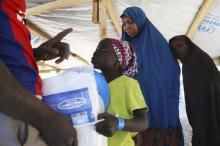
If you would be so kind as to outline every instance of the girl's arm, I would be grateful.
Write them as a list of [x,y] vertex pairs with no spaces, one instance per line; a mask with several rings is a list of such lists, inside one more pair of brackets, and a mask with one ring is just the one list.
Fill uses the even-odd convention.
[[[123,129],[122,130],[126,131],[137,132],[144,131],[148,126],[148,122],[146,113],[146,109],[138,109],[133,111],[134,118],[132,119],[123,119],[125,120],[125,124]],[[98,119],[103,119],[105,120],[96,124],[96,131],[101,134],[105,136],[110,137],[117,131],[119,123],[118,118],[118,117],[117,117],[106,112],[105,113],[99,114]]]
[[148,122],[147,118],[146,109],[138,109],[133,111],[134,118],[129,120],[125,120],[125,126],[123,130],[127,131],[136,132],[140,132],[146,130],[148,126]]

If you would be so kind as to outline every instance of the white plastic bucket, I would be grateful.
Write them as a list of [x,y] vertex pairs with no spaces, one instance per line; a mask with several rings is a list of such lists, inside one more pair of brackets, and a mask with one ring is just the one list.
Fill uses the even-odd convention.
[[[107,146],[107,138],[101,135],[96,132],[94,124],[98,122],[97,117],[98,113],[104,112],[109,100],[109,94],[106,82],[100,73],[95,72],[95,75],[93,69],[89,67],[80,67],[78,68],[73,68],[66,71],[54,77],[48,78],[43,80],[42,93],[43,91],[43,101],[50,106],[55,110],[62,113],[68,117],[77,131],[78,142],[78,146]],[[97,92],[106,97],[101,97]]]

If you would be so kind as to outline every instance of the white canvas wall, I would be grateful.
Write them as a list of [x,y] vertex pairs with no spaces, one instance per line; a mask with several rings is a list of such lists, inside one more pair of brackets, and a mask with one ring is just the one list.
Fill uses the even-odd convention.
[[199,28],[195,35],[194,34],[193,40],[196,44],[210,55],[213,57],[217,57],[220,56],[220,0],[215,0],[207,15],[206,15]]
[[[66,37],[65,40],[66,42],[70,43],[72,51],[78,54],[84,58],[89,61],[100,39],[99,36],[99,29],[98,25],[91,22],[92,14],[92,3],[82,5],[64,9],[55,10],[48,13],[43,14],[36,16],[31,17],[31,21],[32,20],[46,31],[53,35],[57,33],[66,28],[71,27],[74,29],[74,32]],[[114,0],[114,4],[119,17],[125,8],[131,6],[138,6],[145,10],[147,16],[152,22],[161,32],[168,41],[172,36],[180,34],[185,34],[192,21],[203,1],[203,0],[144,0]],[[70,60],[72,61],[66,61],[57,67],[63,67],[78,66],[83,64],[75,59]],[[110,19],[108,19],[108,37],[119,38],[116,33]],[[46,2],[49,0],[44,1],[40,0],[27,0],[29,8]],[[39,38],[35,36],[33,40],[33,45],[36,46],[41,42]],[[119,22],[121,21],[119,18]]]

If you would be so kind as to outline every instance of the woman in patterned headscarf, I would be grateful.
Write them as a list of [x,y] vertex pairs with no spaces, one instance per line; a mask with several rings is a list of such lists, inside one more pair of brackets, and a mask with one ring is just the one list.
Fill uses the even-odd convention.
[[[180,71],[178,64],[172,53],[166,40],[153,24],[149,20],[146,16],[143,10],[137,7],[130,7],[125,9],[121,16],[123,24],[122,39],[127,41],[133,45],[136,52],[137,53],[138,71],[137,75],[134,78],[138,80],[146,102],[149,106],[148,119],[149,117],[149,128],[142,134],[143,138],[143,146],[178,146],[183,144],[183,142],[179,117],[178,104],[179,106],[179,89],[180,83],[179,79]],[[181,143],[179,141],[181,137]]]
[[110,91],[110,102],[106,113],[100,114],[98,118],[101,119],[103,118],[104,120],[96,125],[96,131],[106,136],[110,137],[108,141],[108,146],[135,146],[134,142],[132,138],[138,132],[145,130],[147,127],[147,120],[146,113],[147,107],[145,103],[144,98],[140,89],[138,82],[132,78],[137,72],[137,67],[136,56],[133,48],[128,42],[112,39],[106,38],[100,42],[93,56],[92,61],[94,67],[100,69],[103,73],[108,83]]
[[192,146],[220,146],[220,79],[219,72],[215,64],[209,55],[203,51],[197,46],[186,36],[180,35],[181,36],[176,36],[170,39],[170,46],[173,52],[177,59],[181,60],[182,64],[183,82],[185,94],[186,111],[189,122],[192,127],[193,133],[192,142]]

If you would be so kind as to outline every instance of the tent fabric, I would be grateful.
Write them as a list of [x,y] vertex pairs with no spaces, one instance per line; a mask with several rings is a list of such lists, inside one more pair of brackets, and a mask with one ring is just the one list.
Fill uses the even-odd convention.
[[[63,9],[59,9],[55,10],[35,16],[31,16],[30,19],[44,30],[53,36],[60,31],[66,28],[71,27],[74,29],[73,33],[68,35],[64,40],[70,43],[71,50],[84,58],[89,61],[93,54],[100,39],[99,24],[93,24],[91,20],[92,18],[92,3],[88,3]],[[163,34],[167,40],[175,35],[181,34],[185,34],[203,1],[204,0],[186,0],[182,1],[176,0],[168,0],[164,1],[158,0],[150,0],[146,1],[140,0],[113,0],[116,12],[118,16],[122,13],[125,8],[129,6],[138,6],[142,8],[145,12],[147,16],[151,21],[159,30]],[[108,37],[120,39],[115,30],[111,20],[108,18],[107,24],[108,28]],[[53,0],[27,0],[27,5],[29,8],[40,5],[45,3],[55,1]],[[57,67],[74,66],[79,66],[81,62],[77,62],[77,60],[72,60],[61,64]],[[42,40],[38,36],[34,36],[32,45],[37,46]],[[117,20],[121,23],[121,19]]]
[[214,58],[219,56],[220,54],[220,43],[219,45],[220,37],[220,0],[215,0],[208,13],[203,20],[198,29],[198,30],[193,37],[193,42],[195,43],[202,49],[207,53]]
[[[67,8],[54,10],[49,12],[34,16],[29,17],[33,22],[40,26],[43,30],[47,32],[53,36],[62,30],[66,28],[71,27],[75,30],[70,34],[63,39],[70,44],[71,51],[77,53],[85,59],[90,62],[90,59],[100,39],[99,34],[99,29],[98,24],[93,24],[91,20],[92,20],[92,3],[87,3],[89,4],[84,4]],[[142,8],[145,12],[147,16],[163,35],[167,40],[176,35],[182,34],[186,33],[196,14],[203,2],[203,0],[165,0],[113,0],[114,5],[118,16],[122,13],[125,8],[131,6],[138,6]],[[198,46],[206,51],[210,55],[215,57],[220,55],[219,48],[220,36],[219,29],[219,25],[220,12],[219,14],[220,6],[220,0],[215,0],[213,5],[209,11],[209,14],[205,18],[200,26],[200,30],[198,30],[193,38],[194,43],[198,44]],[[58,65],[54,64],[52,60],[45,63],[56,66],[59,68],[67,68],[84,65],[84,64],[75,58],[71,58],[67,61],[65,61]],[[26,0],[28,8],[34,7],[44,3],[56,1],[54,0]],[[108,27],[108,37],[120,39],[115,30],[112,24],[109,18],[107,23]],[[32,45],[35,47],[45,40],[42,39],[33,33],[32,34]],[[180,119],[183,126],[188,127],[187,121],[186,114],[182,114],[186,111],[181,107]],[[183,129],[184,133],[184,137],[186,138],[185,143],[186,146],[190,145],[190,138],[188,138],[190,134],[191,129],[190,128],[186,129]],[[208,32],[210,31],[201,32],[208,29],[207,24],[211,24],[216,30],[212,33]],[[51,75],[53,73],[43,73],[40,75],[44,78]],[[40,70],[45,69],[45,67],[40,66]],[[184,98],[181,103],[184,106]],[[120,18],[119,21],[121,23]]]

